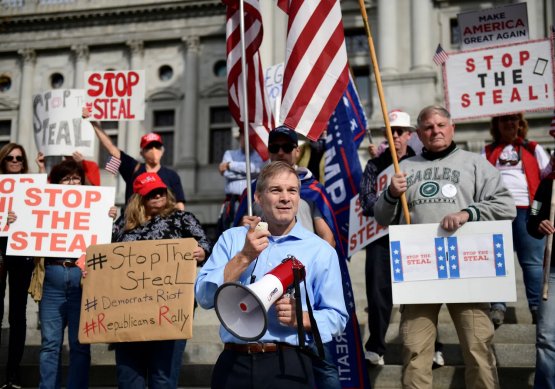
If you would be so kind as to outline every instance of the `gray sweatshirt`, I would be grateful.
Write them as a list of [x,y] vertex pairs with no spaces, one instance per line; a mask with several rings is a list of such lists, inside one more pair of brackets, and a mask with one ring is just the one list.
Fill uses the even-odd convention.
[[[412,224],[431,223],[438,223],[445,215],[465,210],[470,214],[469,221],[513,220],[516,215],[516,207],[510,192],[505,188],[498,170],[480,155],[456,148],[445,157],[433,160],[427,160],[421,155],[403,160],[400,164],[400,170],[407,174],[407,190],[406,195]],[[400,200],[393,197],[386,189],[380,196],[374,207],[374,217],[381,226],[388,226],[392,224],[405,224]]]

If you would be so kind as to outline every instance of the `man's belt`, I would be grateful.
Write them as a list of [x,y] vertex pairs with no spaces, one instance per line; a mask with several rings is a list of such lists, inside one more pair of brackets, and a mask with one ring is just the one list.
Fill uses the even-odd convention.
[[46,259],[45,261],[45,265],[56,265],[66,267],[76,267],[76,260],[68,259]]
[[298,347],[291,345],[283,343],[251,343],[243,344],[229,343],[225,343],[224,350],[234,351],[238,353],[250,354],[265,353],[270,353],[285,349],[293,349]]

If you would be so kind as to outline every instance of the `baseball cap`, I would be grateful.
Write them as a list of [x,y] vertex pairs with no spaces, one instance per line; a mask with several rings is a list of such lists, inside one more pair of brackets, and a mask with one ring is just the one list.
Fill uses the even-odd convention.
[[272,144],[278,136],[282,135],[283,136],[287,137],[294,145],[298,145],[298,138],[297,133],[293,130],[285,126],[280,126],[276,128],[269,132],[268,144]]
[[[415,127],[411,125],[410,119],[410,115],[408,113],[398,110],[390,111],[388,115],[390,123],[390,127],[399,127],[406,128],[410,131],[414,131]],[[385,130],[385,127],[382,127],[382,130]]]
[[167,187],[161,179],[156,173],[152,172],[145,172],[136,177],[133,183],[133,192],[138,194],[144,197],[153,190],[161,188],[167,189]]
[[143,149],[149,144],[155,142],[160,144],[163,145],[162,139],[160,135],[155,133],[150,133],[143,135],[141,138],[140,144],[140,148]]

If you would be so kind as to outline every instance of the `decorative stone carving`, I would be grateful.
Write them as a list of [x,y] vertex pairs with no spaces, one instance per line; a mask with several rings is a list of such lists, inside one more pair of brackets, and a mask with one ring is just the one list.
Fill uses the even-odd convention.
[[18,50],[18,54],[21,55],[24,64],[35,64],[36,62],[36,53],[34,49],[26,48],[27,49],[22,49]]
[[87,61],[89,57],[89,49],[87,45],[79,44],[77,45],[72,45],[71,48],[77,61]]

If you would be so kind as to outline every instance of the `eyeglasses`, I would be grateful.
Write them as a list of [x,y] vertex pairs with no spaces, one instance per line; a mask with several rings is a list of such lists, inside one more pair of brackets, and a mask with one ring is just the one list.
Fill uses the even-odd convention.
[[62,178],[60,181],[60,183],[64,184],[77,183],[81,183],[81,177],[77,176],[69,176]]
[[392,135],[395,134],[398,136],[402,136],[407,130],[403,128],[399,127],[391,127]]
[[269,152],[273,154],[274,154],[278,153],[281,148],[285,153],[291,153],[292,151],[296,146],[291,143],[286,143],[284,144],[270,144],[268,147]]
[[143,197],[148,200],[155,198],[159,195],[161,197],[165,197],[167,194],[167,190],[164,188],[159,188],[151,191]]
[[23,160],[23,156],[19,156],[6,155],[8,156],[4,157],[4,161],[9,162],[22,162]]

